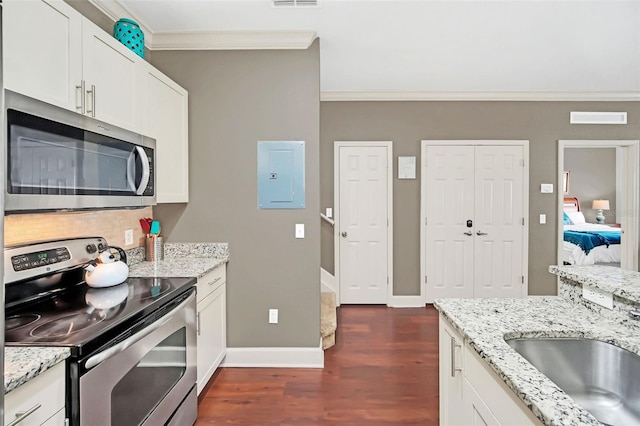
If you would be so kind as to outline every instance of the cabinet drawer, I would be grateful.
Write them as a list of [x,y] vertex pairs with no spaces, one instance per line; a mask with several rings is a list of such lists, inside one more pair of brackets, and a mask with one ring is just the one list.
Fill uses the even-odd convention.
[[226,265],[221,265],[213,270],[202,277],[198,278],[197,287],[197,302],[199,302],[214,291],[216,289],[226,282]]
[[42,405],[18,425],[22,426],[31,425],[41,425],[65,407],[65,363],[61,362],[33,379],[5,395],[5,405],[4,424],[7,425],[17,418],[16,413],[21,412],[26,412],[38,404]]

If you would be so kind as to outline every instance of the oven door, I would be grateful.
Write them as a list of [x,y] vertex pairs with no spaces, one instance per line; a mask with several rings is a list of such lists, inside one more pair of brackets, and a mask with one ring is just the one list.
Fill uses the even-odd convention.
[[196,299],[194,290],[190,290],[190,295],[176,307],[153,323],[125,340],[82,361],[87,371],[79,378],[79,423],[85,425],[128,425],[193,424],[197,416],[197,396],[193,390],[196,380]]

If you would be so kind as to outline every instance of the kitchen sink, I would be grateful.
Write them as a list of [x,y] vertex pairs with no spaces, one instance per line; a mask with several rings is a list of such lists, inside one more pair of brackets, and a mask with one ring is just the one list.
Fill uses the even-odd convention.
[[506,340],[509,345],[571,397],[581,406],[588,411],[600,422],[606,425],[640,425],[640,356],[611,344],[594,340],[571,338],[518,338]]

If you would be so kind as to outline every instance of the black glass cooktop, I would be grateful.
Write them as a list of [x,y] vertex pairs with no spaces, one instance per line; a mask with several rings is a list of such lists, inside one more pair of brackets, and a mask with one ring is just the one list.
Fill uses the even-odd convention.
[[45,299],[29,303],[7,310],[5,321],[5,340],[7,346],[63,346],[71,348],[73,357],[85,352],[82,348],[96,347],[118,334],[125,332],[128,327],[153,312],[161,308],[197,283],[195,278],[129,278],[123,283],[116,286],[104,288],[92,288],[84,284],[77,285]]

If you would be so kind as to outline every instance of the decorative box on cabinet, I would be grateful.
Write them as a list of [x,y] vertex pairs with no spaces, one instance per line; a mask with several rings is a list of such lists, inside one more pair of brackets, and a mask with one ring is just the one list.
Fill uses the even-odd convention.
[[23,421],[13,424],[16,426],[39,425],[54,426],[65,426],[65,363],[61,362],[5,395],[4,406],[4,424],[9,425],[23,415]]
[[143,60],[134,53],[61,0],[4,0],[3,5],[3,46],[4,86],[8,89],[83,114],[91,116],[110,124],[138,132],[142,131],[142,124],[139,88],[140,69],[137,64]]
[[188,95],[187,91],[149,64],[145,62],[143,77],[143,134],[156,139],[156,169],[160,171],[156,176],[157,203],[169,203],[188,202],[188,173]]
[[226,266],[222,265],[215,269],[198,280],[197,287],[197,392],[200,393],[224,358],[226,354]]

